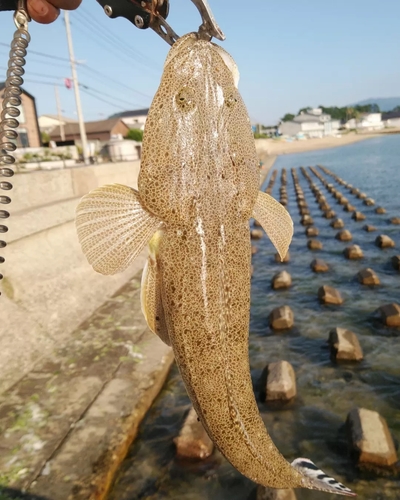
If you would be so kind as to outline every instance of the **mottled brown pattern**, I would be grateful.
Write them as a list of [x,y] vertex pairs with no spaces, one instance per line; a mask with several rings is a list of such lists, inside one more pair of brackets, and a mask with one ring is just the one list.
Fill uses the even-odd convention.
[[187,390],[199,416],[209,435],[229,461],[244,474],[259,483],[279,488],[300,486],[302,475],[294,470],[273,445],[259,414],[251,383],[248,354],[248,334],[250,299],[250,243],[248,222],[257,198],[259,185],[259,168],[249,118],[230,71],[213,44],[200,40],[193,34],[179,40],[170,53],[161,84],[149,112],[144,136],[142,165],[139,180],[139,188],[145,208],[167,223],[158,250],[158,263],[163,281],[162,297],[170,340]]

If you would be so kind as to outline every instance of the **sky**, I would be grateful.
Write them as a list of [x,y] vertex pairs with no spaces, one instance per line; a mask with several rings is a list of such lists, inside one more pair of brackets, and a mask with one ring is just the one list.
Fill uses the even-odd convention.
[[[241,75],[239,89],[244,99],[252,122],[267,125],[275,124],[286,112],[294,113],[306,106],[342,106],[373,97],[396,97],[400,95],[400,67],[399,63],[400,33],[398,22],[400,15],[400,0],[301,0],[254,0],[247,2],[240,0],[208,0],[214,15],[227,39],[220,43],[235,59]],[[81,97],[85,121],[101,120],[118,111],[145,108],[149,106],[158,86],[169,47],[152,29],[140,30],[124,18],[109,19],[95,0],[83,0],[81,7],[70,15],[75,58],[78,62],[78,81],[83,85]],[[35,96],[39,114],[56,114],[55,84],[58,86],[63,116],[77,118],[74,92],[65,88],[64,79],[71,76],[64,18],[61,14],[58,20],[50,25],[28,24],[32,39],[28,51],[24,88]],[[200,16],[190,0],[170,0],[170,13],[167,20],[178,35],[197,30],[200,23]],[[0,12],[0,81],[4,80],[8,57],[8,47],[15,29],[11,12]]]

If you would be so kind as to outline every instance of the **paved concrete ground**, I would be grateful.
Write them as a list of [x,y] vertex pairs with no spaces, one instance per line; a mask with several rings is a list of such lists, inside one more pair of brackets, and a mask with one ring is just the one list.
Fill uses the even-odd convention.
[[136,434],[140,422],[164,383],[173,360],[173,352],[148,329],[140,309],[140,274],[134,278],[102,306],[71,335],[69,341],[52,356],[37,363],[32,371],[6,392],[0,400],[0,484],[27,491],[50,500],[83,500],[103,498],[114,474]]

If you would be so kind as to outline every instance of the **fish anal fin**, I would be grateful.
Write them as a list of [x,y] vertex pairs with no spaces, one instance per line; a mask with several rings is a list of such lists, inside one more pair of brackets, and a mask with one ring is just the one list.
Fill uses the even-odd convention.
[[303,475],[303,487],[310,489],[318,490],[350,497],[358,496],[344,485],[325,473],[320,469],[310,460],[306,458],[297,458],[290,464]]
[[278,252],[282,260],[285,258],[293,235],[293,222],[287,210],[277,201],[271,196],[260,191],[258,194],[255,205],[253,209],[253,216],[261,225]]
[[143,271],[141,285],[141,306],[143,314],[150,329],[159,336],[162,341],[169,346],[171,345],[168,333],[162,299],[162,283],[161,274],[157,260],[157,255],[160,241],[163,231],[159,230],[154,234],[149,243],[149,255]]
[[121,272],[127,268],[149,241],[151,237],[161,224],[160,220],[142,208],[138,192],[132,188],[118,184],[100,186],[82,198],[76,209],[76,226],[79,240],[82,250],[91,266],[98,272],[105,275],[111,275]]

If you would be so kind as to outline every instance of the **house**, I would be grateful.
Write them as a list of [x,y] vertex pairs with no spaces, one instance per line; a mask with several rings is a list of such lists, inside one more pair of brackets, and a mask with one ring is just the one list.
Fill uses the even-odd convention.
[[299,114],[290,121],[282,122],[279,126],[279,133],[282,135],[292,136],[301,135],[311,138],[321,138],[325,136],[335,135],[338,131],[340,124],[340,120],[332,120],[330,115],[323,113],[321,108],[313,108]]
[[41,132],[50,133],[52,129],[60,125],[65,125],[68,123],[77,123],[77,120],[61,116],[53,115],[41,115],[38,119],[39,125]]
[[[28,147],[41,147],[42,145],[37,113],[36,104],[34,96],[22,88],[21,101],[21,105],[19,106],[20,116],[17,118],[20,124],[17,130],[18,133],[17,146],[25,148]],[[0,106],[2,105],[5,89],[5,82],[0,82]]]
[[374,131],[383,129],[384,125],[382,119],[382,113],[362,113],[359,118],[353,118],[347,121],[345,125],[344,125],[346,129],[356,129],[361,132]]
[[[98,121],[86,122],[85,125],[87,140],[90,142],[104,143],[108,141],[113,137],[121,135],[125,138],[130,128],[119,118]],[[65,141],[67,142],[71,141],[80,143],[80,136],[79,123],[66,123],[64,126]],[[61,142],[61,136],[60,125],[51,130],[49,135],[51,140],[57,142]]]
[[392,127],[396,128],[400,128],[400,111],[396,111],[398,112],[393,111],[393,112],[382,113],[382,121],[385,127],[389,128]]
[[382,113],[363,113],[360,119],[357,124],[357,129],[361,131],[369,131],[380,130],[384,128],[384,125],[382,121]]
[[144,109],[135,110],[116,113],[108,118],[119,118],[131,129],[137,129],[144,130],[144,126],[146,121],[149,110],[149,107]]

